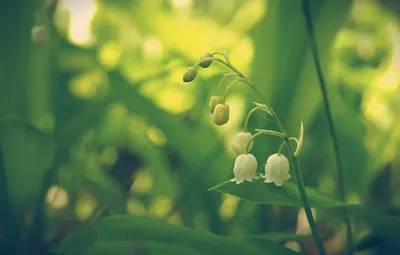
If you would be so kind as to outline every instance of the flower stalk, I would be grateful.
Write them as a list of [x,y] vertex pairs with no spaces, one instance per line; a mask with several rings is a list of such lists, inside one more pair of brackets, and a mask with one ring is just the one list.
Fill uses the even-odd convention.
[[[232,71],[234,74],[230,73],[229,76],[233,76],[237,75],[236,79],[228,85],[222,99],[222,104],[217,105],[213,114],[213,121],[218,125],[226,124],[229,118],[229,108],[224,103],[228,91],[235,83],[242,82],[246,84],[258,95],[262,102],[262,104],[255,103],[256,107],[249,113],[245,121],[245,132],[249,116],[257,109],[261,109],[267,112],[272,118],[280,132],[272,130],[256,129],[256,133],[248,140],[244,154],[239,155],[235,162],[234,170],[235,178],[231,180],[238,184],[246,180],[250,182],[256,178],[255,171],[257,167],[257,163],[253,155],[248,153],[254,139],[261,135],[271,135],[280,137],[284,140],[278,153],[280,153],[284,145],[287,144],[289,155],[289,161],[294,171],[297,183],[299,193],[312,234],[319,252],[322,255],[326,255],[325,249],[317,231],[315,221],[309,203],[306,192],[302,175],[298,161],[303,139],[303,123],[301,123],[299,139],[295,138],[289,136],[278,117],[271,106],[263,96],[256,88],[246,77],[246,76],[237,69],[230,63],[228,55],[226,51],[223,53],[216,52],[206,55],[211,57],[206,57],[202,56],[200,60],[192,68],[198,67],[199,63],[210,62],[220,62]],[[282,186],[284,180],[288,180],[290,177],[287,161],[283,155],[276,154],[270,163],[270,168],[266,169],[265,182],[269,182],[273,181],[277,186]],[[296,140],[296,148],[295,150],[289,140]],[[223,56],[226,61],[213,56],[218,54]],[[226,113],[218,108],[223,106],[227,108]],[[267,176],[267,172],[273,172],[273,176]],[[222,82],[218,83],[218,91]],[[216,114],[217,110],[222,114]],[[216,117],[219,117],[218,122],[216,121]],[[184,75],[188,76],[187,71]],[[222,117],[228,116],[226,119]]]
[[[300,197],[302,201],[305,211],[306,216],[315,242],[320,254],[323,255],[327,255],[323,245],[318,233],[315,222],[308,200],[303,179],[302,175],[298,161],[297,156],[294,155],[295,152],[292,146],[289,142],[290,138],[282,124],[279,118],[274,111],[267,101],[262,95],[255,87],[246,77],[246,76],[229,63],[226,62],[218,58],[212,58],[226,66],[234,72],[241,78],[240,80],[249,85],[249,86],[259,97],[262,101],[267,107],[273,120],[282,134],[282,136],[287,145],[289,153],[289,160],[294,170]],[[253,138],[258,135],[263,133],[257,133]]]

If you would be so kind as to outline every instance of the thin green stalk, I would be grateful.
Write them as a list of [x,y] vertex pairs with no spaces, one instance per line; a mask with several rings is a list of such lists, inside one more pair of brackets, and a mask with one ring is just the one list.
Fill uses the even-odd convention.
[[245,119],[244,124],[243,131],[247,132],[248,131],[247,126],[248,128],[248,123],[250,118],[253,114],[255,112],[258,110],[262,110],[263,109],[259,106],[258,106],[254,107],[254,108],[250,110]]
[[[338,192],[341,200],[345,202],[344,172],[342,163],[338,141],[334,127],[334,123],[331,111],[326,84],[321,66],[314,30],[311,14],[310,8],[310,4],[309,0],[302,0],[302,7],[305,19],[306,26],[308,34],[312,55],[315,65],[320,87],[322,93],[324,106],[326,113],[328,121],[330,133],[332,140],[333,144],[336,163],[338,171]],[[353,245],[352,236],[351,223],[348,215],[344,212],[344,218],[346,226],[347,238],[347,242],[348,248],[350,251]]]
[[280,120],[276,114],[273,109],[262,95],[248,79],[238,70],[230,64],[218,59],[218,61],[224,64],[230,69],[236,73],[242,78],[241,80],[250,86],[260,98],[263,102],[269,108],[271,115],[273,119],[276,123],[278,127],[283,134],[284,139],[288,145],[289,155],[289,159],[294,170],[296,176],[297,184],[299,192],[304,208],[307,219],[314,239],[320,255],[327,255],[323,245],[318,233],[315,222],[308,200],[305,188],[304,183],[299,164],[298,165],[297,157],[294,157],[294,151],[292,146],[289,141],[290,139]]

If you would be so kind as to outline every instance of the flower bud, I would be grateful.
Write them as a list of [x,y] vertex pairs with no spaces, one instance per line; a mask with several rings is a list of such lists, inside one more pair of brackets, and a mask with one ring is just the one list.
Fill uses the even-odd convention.
[[240,184],[246,180],[250,182],[257,178],[256,173],[257,168],[258,164],[256,159],[254,155],[250,154],[241,154],[236,158],[233,170],[233,171],[235,177],[230,181],[236,182],[236,184]]
[[209,99],[209,103],[208,105],[211,113],[213,113],[215,109],[215,107],[219,104],[221,104],[223,100],[221,96],[211,96],[210,101]]
[[[239,132],[234,138],[234,140],[232,144],[232,148],[234,152],[238,154],[242,154],[246,152],[247,145],[250,140],[252,136],[253,135],[249,132]],[[253,148],[253,144],[254,144],[253,140],[252,140],[249,145],[248,150],[249,151]]]
[[188,67],[184,73],[183,76],[183,81],[187,83],[192,81],[196,78],[197,72],[197,70],[193,67]]
[[34,27],[33,26],[31,33],[32,31],[32,40],[35,44],[39,45],[43,45],[46,43],[47,39],[47,28],[43,25],[38,25]]
[[273,182],[277,186],[282,186],[285,180],[287,180],[291,177],[289,173],[290,166],[289,163],[288,159],[282,154],[276,154],[278,153],[271,155],[267,160],[265,167],[265,175],[261,176],[264,180],[265,183],[269,183]]
[[229,106],[225,104],[217,104],[215,108],[213,114],[213,118],[212,116],[213,121],[216,125],[221,126],[227,123],[229,119]]
[[207,54],[204,54],[200,57],[201,61],[200,60],[199,66],[203,68],[208,68],[211,64],[213,60],[204,60],[204,58],[208,58],[213,57],[210,53],[205,53]]

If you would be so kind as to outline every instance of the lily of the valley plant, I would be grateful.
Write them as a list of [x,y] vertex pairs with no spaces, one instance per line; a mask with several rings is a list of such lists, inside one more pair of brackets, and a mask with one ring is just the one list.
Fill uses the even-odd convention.
[[[298,138],[289,136],[271,106],[257,90],[253,84],[237,69],[230,62],[228,54],[226,51],[222,53],[220,52],[207,53],[200,57],[199,61],[192,66],[187,68],[183,75],[183,82],[191,82],[196,78],[198,65],[202,68],[208,68],[215,61],[221,63],[232,71],[224,74],[217,86],[215,95],[211,97],[208,105],[209,109],[212,114],[212,120],[216,125],[221,126],[228,123],[230,114],[229,107],[225,102],[227,94],[234,85],[239,83],[243,83],[249,86],[259,97],[262,102],[253,102],[254,106],[248,113],[245,119],[242,131],[235,136],[232,145],[232,149],[237,155],[233,169],[234,178],[229,181],[240,184],[246,181],[251,182],[256,179],[262,178],[267,185],[275,185],[279,187],[283,186],[285,181],[289,180],[291,176],[289,172],[291,166],[294,171],[299,192],[312,233],[320,254],[326,254],[324,248],[317,232],[313,216],[310,209],[305,189],[301,171],[297,160],[300,153],[303,141],[303,123],[300,123],[300,133]],[[257,175],[258,162],[254,155],[250,153],[253,147],[256,138],[262,135],[268,135],[282,138],[282,143],[275,154],[268,157],[265,161],[264,170],[263,174]],[[247,127],[250,116],[257,111],[262,111],[272,118],[279,130],[263,129],[256,129],[251,133]],[[232,80],[226,88],[223,95],[220,94],[220,88],[227,79]],[[284,146],[287,146],[287,157],[282,153]],[[223,56],[220,58],[215,56]]]

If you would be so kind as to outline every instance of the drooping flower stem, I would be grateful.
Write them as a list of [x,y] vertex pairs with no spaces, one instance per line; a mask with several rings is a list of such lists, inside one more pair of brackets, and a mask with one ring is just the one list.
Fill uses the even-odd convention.
[[253,113],[260,109],[260,108],[256,106],[257,107],[255,107],[249,111],[245,119],[243,130],[246,131],[247,131],[247,128],[249,120]]
[[[277,115],[276,114],[273,109],[259,91],[255,87],[242,73],[229,63],[226,62],[218,58],[213,58],[213,60],[216,60],[222,63],[238,75],[242,79],[238,79],[249,85],[260,98],[265,105],[267,105],[269,111],[274,121],[281,132],[284,140],[287,143],[289,152],[289,159],[294,170],[297,182],[297,186],[299,191],[300,197],[302,201],[307,219],[314,239],[317,247],[321,255],[327,255],[323,245],[318,233],[315,222],[308,200],[300,167],[296,156],[294,156],[294,150],[290,142],[290,138]],[[259,133],[255,135],[254,134],[253,138],[259,134]]]

